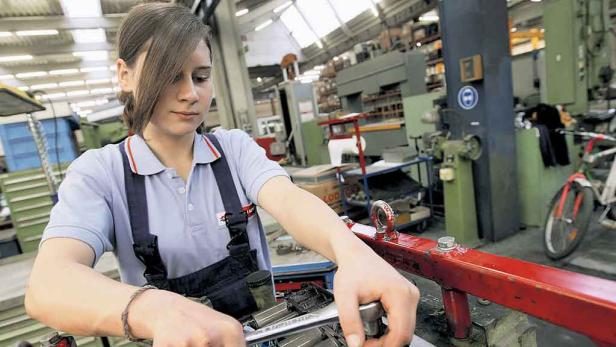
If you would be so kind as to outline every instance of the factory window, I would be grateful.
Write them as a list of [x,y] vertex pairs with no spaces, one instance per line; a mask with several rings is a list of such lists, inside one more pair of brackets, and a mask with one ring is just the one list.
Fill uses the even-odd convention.
[[291,6],[285,11],[284,11],[280,18],[291,34],[298,43],[302,48],[307,47],[319,39],[316,36],[305,22],[295,6]]
[[351,1],[345,0],[331,0],[333,6],[338,15],[343,22],[347,22],[372,7],[371,0],[355,0]]
[[297,6],[309,23],[311,27],[319,37],[323,37],[340,26],[340,24],[335,15],[327,0],[297,0]]

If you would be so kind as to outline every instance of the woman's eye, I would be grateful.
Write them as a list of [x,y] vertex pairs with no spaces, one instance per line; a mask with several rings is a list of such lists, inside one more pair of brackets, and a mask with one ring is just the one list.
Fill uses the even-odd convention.
[[173,83],[180,81],[182,77],[181,75],[176,75],[173,80]]
[[197,82],[201,83],[206,81],[209,80],[210,76],[208,75],[199,75],[194,77]]

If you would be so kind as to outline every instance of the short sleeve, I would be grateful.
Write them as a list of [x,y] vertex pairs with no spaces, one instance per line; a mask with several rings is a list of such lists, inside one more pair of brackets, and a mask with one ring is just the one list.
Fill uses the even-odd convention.
[[59,188],[58,195],[59,201],[52,209],[49,222],[43,233],[41,244],[49,239],[62,237],[76,239],[84,242],[92,248],[95,254],[95,264],[104,252],[113,250],[113,219],[111,209],[112,203],[110,189],[111,182],[102,161],[94,149],[84,153],[69,166],[66,176]]
[[227,131],[228,143],[232,148],[232,152],[238,168],[239,177],[249,199],[254,203],[258,203],[257,197],[260,190],[265,183],[270,179],[277,176],[284,176],[289,177],[287,172],[277,163],[267,158],[265,150],[261,147],[246,133],[237,129]]

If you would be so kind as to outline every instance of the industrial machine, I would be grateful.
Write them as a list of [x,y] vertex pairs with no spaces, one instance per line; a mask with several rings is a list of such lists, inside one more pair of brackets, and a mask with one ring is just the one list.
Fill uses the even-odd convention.
[[329,158],[327,154],[327,147],[324,141],[323,130],[317,123],[318,110],[312,84],[307,84],[294,80],[288,80],[279,84],[277,92],[281,107],[281,111],[287,140],[288,154],[290,160],[293,164],[302,166],[324,164],[329,162]]
[[[478,136],[463,133],[460,139],[452,139],[451,133],[447,129],[435,132],[423,134],[423,142],[424,150],[441,162],[439,176],[443,184],[446,228],[447,234],[454,237],[468,247],[476,247],[479,243],[477,212],[475,198],[475,187],[473,175],[472,163],[481,157],[481,142]],[[453,110],[441,108],[437,106],[433,113],[425,115],[422,119],[427,123],[439,123],[439,128],[448,129],[450,124],[444,121],[449,115],[461,115]]]
[[[391,228],[391,222],[375,223],[375,227],[358,224],[345,217],[347,226],[385,260],[398,269],[435,282],[441,287],[442,304],[444,309],[441,313],[447,324],[444,332],[454,345],[473,346],[503,345],[512,346],[533,346],[532,333],[522,324],[500,324],[499,320],[492,320],[486,325],[475,322],[480,306],[470,307],[469,294],[480,298],[484,305],[494,303],[552,323],[587,336],[600,347],[616,345],[614,326],[616,319],[616,283],[608,280],[466,248],[458,244],[456,239],[450,236],[441,238],[436,241],[400,233]],[[391,209],[383,208],[381,214],[384,221],[392,218]],[[430,300],[422,300],[422,306]],[[417,322],[421,322],[422,317],[418,317]]]
[[545,30],[547,83],[547,103],[555,105],[563,105],[572,115],[580,115],[589,112],[589,101],[606,99],[613,72],[611,65],[611,28],[612,24],[609,13],[609,0],[550,0],[544,2],[543,21]]
[[88,116],[80,118],[80,127],[83,138],[83,146],[87,149],[99,148],[111,143],[118,143],[127,137],[129,130],[123,121],[121,117],[124,107],[118,103],[116,106],[108,107],[103,110],[89,114]]
[[366,113],[366,117],[362,122],[362,132],[368,144],[366,155],[380,157],[384,149],[408,144],[404,125],[406,108],[402,106],[405,98],[426,93],[426,85],[425,81],[426,71],[425,54],[416,51],[402,52],[394,51],[339,71],[336,77],[337,93],[341,100],[342,108],[349,113]]

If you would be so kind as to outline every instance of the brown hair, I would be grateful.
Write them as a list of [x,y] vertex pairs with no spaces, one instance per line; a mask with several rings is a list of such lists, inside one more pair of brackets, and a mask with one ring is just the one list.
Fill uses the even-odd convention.
[[180,73],[183,66],[200,41],[204,40],[211,52],[210,36],[209,28],[187,8],[179,5],[167,3],[144,3],[132,8],[122,22],[117,35],[117,47],[118,57],[124,60],[129,67],[134,67],[138,55],[145,50],[147,51],[136,88],[135,94],[127,92],[120,92],[118,98],[125,106],[122,117],[132,133],[142,134],[143,130],[150,120],[159,97],[167,86],[172,83],[175,76]]

